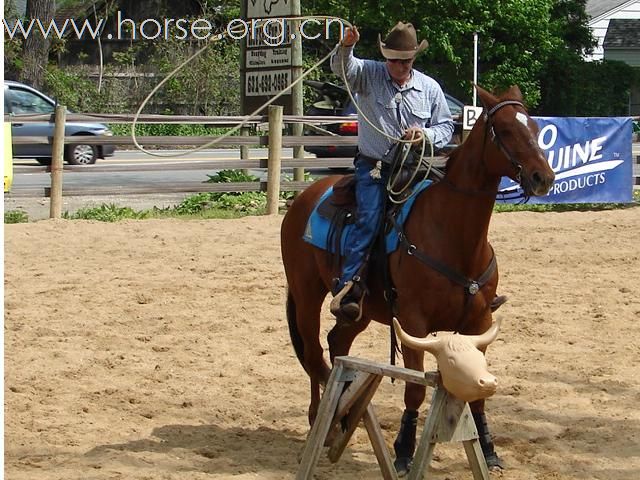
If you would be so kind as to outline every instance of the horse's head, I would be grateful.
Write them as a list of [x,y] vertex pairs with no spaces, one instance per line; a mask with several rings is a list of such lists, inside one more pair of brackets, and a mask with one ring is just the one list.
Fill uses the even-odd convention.
[[507,176],[520,184],[526,195],[540,196],[546,194],[552,186],[555,176],[538,144],[538,137],[539,129],[536,123],[529,115],[524,107],[522,94],[518,86],[513,86],[498,98],[480,87],[476,86],[479,97],[485,109],[484,120],[485,135],[489,137],[494,146],[494,150],[485,152],[486,158],[485,162],[488,169],[498,176]]

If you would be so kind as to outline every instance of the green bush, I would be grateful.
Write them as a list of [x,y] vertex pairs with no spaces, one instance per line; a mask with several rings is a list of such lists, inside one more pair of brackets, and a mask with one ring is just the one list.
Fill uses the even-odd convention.
[[[214,127],[210,127],[200,124],[144,124],[140,123],[136,125],[136,136],[215,136],[224,134],[229,130],[226,128]],[[113,124],[110,127],[114,134],[118,136],[127,136],[131,135],[131,124]]]
[[73,111],[90,113],[103,111],[107,99],[105,95],[98,92],[97,85],[79,70],[65,69],[64,70],[54,66],[49,66],[46,71],[43,88],[45,92],[55,99],[62,105]]
[[185,198],[181,203],[175,206],[172,210],[181,215],[191,215],[200,213],[208,209],[213,207],[215,200],[211,192],[202,192]]
[[207,175],[209,178],[206,183],[228,183],[251,182],[255,182],[259,181],[259,178],[245,172],[245,171],[237,169],[227,169],[223,170],[220,170],[217,174],[213,175]]

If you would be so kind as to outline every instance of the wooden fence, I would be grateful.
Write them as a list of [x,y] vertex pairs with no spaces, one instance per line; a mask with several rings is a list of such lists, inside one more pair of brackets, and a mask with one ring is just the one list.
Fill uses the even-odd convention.
[[[353,122],[353,117],[319,116],[282,116],[276,121],[267,116],[239,117],[141,115],[138,119],[138,124],[197,124],[215,127],[231,127],[244,122],[247,126],[232,136],[215,135],[211,136],[147,136],[137,137],[138,143],[149,150],[166,147],[191,149],[216,141],[211,148],[230,147],[240,150],[240,158],[219,160],[183,160],[169,161],[165,158],[154,163],[139,163],[117,164],[100,163],[84,166],[55,164],[39,167],[14,167],[14,173],[52,172],[52,181],[59,172],[101,172],[108,173],[199,170],[244,169],[267,169],[267,181],[251,182],[207,183],[200,181],[173,183],[165,185],[142,185],[126,187],[60,187],[61,195],[88,195],[217,192],[266,191],[278,196],[280,191],[298,191],[307,187],[309,182],[304,181],[304,170],[311,168],[345,168],[353,165],[353,158],[305,158],[302,148],[306,146],[356,146],[357,136],[338,136],[318,126],[333,123]],[[55,138],[19,136],[13,138],[13,144],[52,144],[59,149],[66,144],[115,145],[121,147],[132,147],[134,143],[132,136],[76,136]],[[282,132],[285,126],[303,122],[307,129],[319,134],[299,136],[285,135],[280,138],[278,152],[274,152],[274,144],[264,151],[269,158],[249,158],[249,147],[268,147],[272,132]],[[117,114],[70,114],[58,111],[65,114],[66,122],[116,123],[132,124],[134,116]],[[22,115],[18,117],[5,115],[5,122],[20,123],[56,122],[55,115]],[[52,196],[56,189],[52,182],[52,187],[21,189],[15,196]],[[280,168],[294,168],[294,179],[277,180],[278,186],[270,187],[270,181],[280,176]],[[294,157],[282,159],[281,148],[294,147]],[[277,112],[279,107],[274,107],[269,113]],[[249,135],[250,129],[260,134]],[[271,168],[275,162],[280,166],[276,169]]]
[[[240,150],[240,158],[219,160],[183,160],[172,162],[166,160],[150,163],[111,164],[105,163],[84,166],[64,165],[57,167],[54,161],[51,166],[33,167],[14,167],[14,173],[52,172],[52,181],[59,176],[59,193],[56,186],[41,188],[22,189],[16,196],[84,195],[111,195],[176,193],[266,191],[276,196],[281,191],[301,191],[310,184],[304,180],[304,170],[311,168],[344,168],[352,166],[353,158],[304,158],[303,146],[356,146],[357,136],[338,136],[318,126],[333,123],[352,122],[354,117],[284,115],[276,123],[267,116],[243,117],[181,116],[165,115],[141,115],[138,119],[139,124],[197,124],[215,127],[231,127],[245,121],[246,127],[232,136],[148,136],[138,137],[138,142],[146,148],[171,147],[194,148],[216,140],[216,144],[211,148],[232,147]],[[165,185],[143,185],[124,187],[63,187],[63,172],[101,172],[108,173],[201,170],[218,170],[222,169],[267,169],[267,181],[253,182],[208,183],[201,181],[172,183]],[[134,146],[132,136],[73,136],[55,139],[45,137],[14,137],[13,144],[54,144],[60,153],[64,144],[80,143],[98,145]],[[307,129],[319,133],[300,136],[283,135],[279,147],[294,147],[294,157],[282,158],[281,152],[271,152],[269,158],[249,158],[248,147],[269,147],[270,132],[282,132],[285,125],[290,125],[303,122]],[[69,114],[65,112],[66,122],[79,122],[132,124],[134,116],[123,114]],[[55,115],[22,115],[18,117],[5,115],[5,122],[20,123],[55,122]],[[640,155],[635,160],[633,173],[635,185],[640,185]],[[281,168],[294,168],[294,179],[280,180]],[[269,181],[276,178],[278,186],[269,187]],[[268,170],[277,162],[278,170]],[[250,135],[247,130],[252,130],[260,134]]]

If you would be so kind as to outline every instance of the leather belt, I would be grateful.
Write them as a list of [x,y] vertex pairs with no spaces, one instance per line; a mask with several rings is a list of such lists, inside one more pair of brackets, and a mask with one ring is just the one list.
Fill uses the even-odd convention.
[[378,161],[382,160],[377,158],[368,156],[358,152],[356,155],[356,159],[362,159],[373,165],[375,165]]

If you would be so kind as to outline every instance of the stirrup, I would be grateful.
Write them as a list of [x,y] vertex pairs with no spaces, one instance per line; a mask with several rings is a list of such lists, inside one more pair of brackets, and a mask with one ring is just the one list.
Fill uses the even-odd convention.
[[362,306],[364,298],[364,291],[359,299],[343,304],[343,301],[352,290],[354,286],[354,281],[348,281],[340,291],[335,296],[332,300],[330,306],[330,311],[338,320],[350,323],[358,322],[362,317]]

